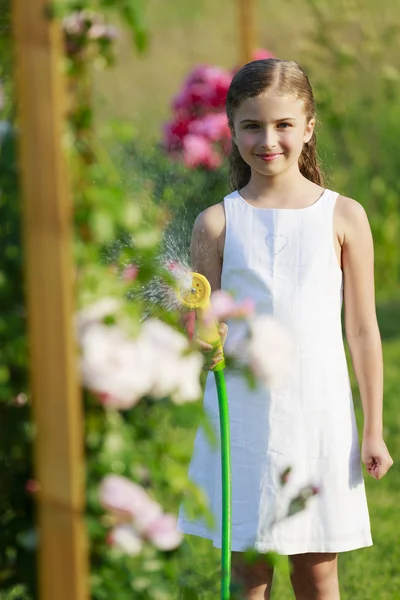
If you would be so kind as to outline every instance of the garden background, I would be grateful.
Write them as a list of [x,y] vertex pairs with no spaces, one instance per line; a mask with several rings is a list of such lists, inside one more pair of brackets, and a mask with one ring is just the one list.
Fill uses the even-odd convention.
[[[187,257],[187,245],[194,216],[206,205],[219,201],[227,190],[225,162],[218,169],[190,168],[164,151],[164,125],[173,118],[171,103],[188,75],[199,63],[231,70],[241,64],[236,6],[233,1],[151,0],[137,7],[141,22],[127,18],[129,2],[64,2],[64,14],[77,8],[100,8],[121,33],[111,44],[116,63],[107,67],[108,45],[87,56],[83,64],[71,57],[70,85],[77,81],[78,108],[70,108],[71,146],[74,150],[75,258],[82,271],[77,302],[81,306],[111,293],[130,295],[134,302],[126,309],[134,323],[146,310],[178,326],[177,321],[138,292],[160,273],[156,267],[159,244],[170,260]],[[304,67],[313,85],[319,113],[318,146],[330,187],[361,202],[368,212],[375,240],[378,315],[384,346],[385,370],[385,438],[396,465],[380,483],[366,477],[375,547],[340,557],[343,600],[394,600],[400,596],[398,503],[395,496],[399,486],[400,418],[396,400],[400,383],[400,254],[397,249],[400,230],[400,193],[398,147],[400,136],[400,56],[398,44],[400,29],[400,2],[393,0],[380,4],[367,0],[282,0],[278,3],[260,0],[257,5],[257,45],[279,58],[295,59]],[[120,556],[105,542],[109,524],[98,501],[98,484],[110,472],[128,476],[150,490],[169,512],[176,514],[182,494],[187,492],[186,472],[201,411],[199,404],[178,405],[170,401],[144,400],[125,412],[105,411],[93,397],[85,393],[88,508],[87,520],[91,543],[91,591],[96,600],[131,597],[156,600],[179,597],[210,600],[218,594],[219,555],[206,541],[188,540],[172,553],[147,544],[141,556]],[[21,272],[23,268],[19,236],[19,208],[13,131],[2,132],[0,217],[2,226],[0,331],[2,335],[0,382],[1,386],[0,491],[0,596],[1,600],[36,598],[35,554],[38,543],[33,524],[34,477],[29,460],[34,432],[29,424],[30,410],[26,349]],[[15,117],[9,47],[2,43],[1,75],[6,99],[1,118],[12,123]],[[278,570],[272,598],[286,600],[293,598],[284,565]],[[139,276],[115,283],[113,265],[123,270],[133,261],[140,265]],[[139,237],[144,232],[156,240],[131,247],[127,234]],[[168,214],[172,215],[165,244],[160,240]],[[361,424],[360,400],[354,386],[357,417]],[[190,490],[193,502],[201,505],[202,499]],[[127,23],[136,33],[136,47]]]

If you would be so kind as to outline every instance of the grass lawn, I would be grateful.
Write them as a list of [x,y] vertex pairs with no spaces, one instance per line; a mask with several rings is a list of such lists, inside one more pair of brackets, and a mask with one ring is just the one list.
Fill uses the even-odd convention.
[[[366,474],[365,475],[374,543],[373,547],[342,554],[339,563],[342,600],[398,600],[400,596],[400,547],[399,543],[400,521],[398,494],[400,487],[400,468],[397,461],[400,451],[400,412],[398,408],[398,391],[400,387],[400,301],[396,300],[382,305],[378,305],[378,316],[383,340],[385,367],[385,439],[395,463],[388,475],[382,481],[376,481]],[[219,552],[213,548],[210,542],[188,536],[187,541],[193,555],[193,572],[191,576],[187,598],[195,599],[195,589],[200,600],[214,600],[218,597],[219,585]],[[280,569],[275,574],[272,600],[293,600],[294,596],[291,589],[287,569]],[[361,405],[358,393],[354,385],[354,397],[359,428],[362,421]]]

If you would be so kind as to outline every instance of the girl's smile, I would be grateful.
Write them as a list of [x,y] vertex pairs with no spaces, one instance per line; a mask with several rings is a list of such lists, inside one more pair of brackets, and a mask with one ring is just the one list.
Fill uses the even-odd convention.
[[282,154],[284,153],[272,153],[270,154],[256,154],[257,157],[266,162],[269,162],[274,160],[284,155]]

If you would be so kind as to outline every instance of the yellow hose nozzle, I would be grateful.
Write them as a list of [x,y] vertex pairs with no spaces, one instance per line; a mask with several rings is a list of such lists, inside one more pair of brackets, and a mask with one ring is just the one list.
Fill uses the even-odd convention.
[[[222,347],[218,328],[218,324],[214,321],[209,321],[206,314],[211,307],[210,299],[211,293],[211,287],[206,277],[198,273],[192,272],[192,284],[191,289],[183,294],[178,292],[182,305],[191,310],[196,310],[198,319],[197,328],[197,336],[203,341],[213,346],[214,351]],[[224,368],[225,364],[223,357],[212,370]]]

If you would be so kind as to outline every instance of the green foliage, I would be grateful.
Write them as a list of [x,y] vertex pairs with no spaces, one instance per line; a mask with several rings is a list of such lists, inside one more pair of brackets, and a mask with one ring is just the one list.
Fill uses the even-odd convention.
[[30,408],[25,396],[28,392],[27,371],[27,349],[21,245],[19,193],[17,173],[16,142],[14,129],[8,124],[7,131],[2,138],[0,146],[0,170],[2,177],[0,199],[1,246],[0,257],[0,335],[2,342],[0,346],[0,476],[2,484],[0,488],[0,527],[1,531],[0,558],[0,589],[12,589],[15,585],[23,583],[30,592],[35,588],[36,573],[34,567],[35,554],[26,542],[26,535],[33,530],[33,502],[26,488],[27,481],[32,478],[31,456],[32,452],[32,428],[30,424]]
[[[394,43],[400,31],[400,27],[397,20],[382,21],[379,30],[373,20],[360,19],[362,4],[358,0],[343,4],[341,11],[326,0],[307,0],[313,19],[313,27],[308,44],[309,50],[303,62],[312,82],[319,109],[320,126],[319,147],[322,151],[323,164],[328,176],[328,183],[343,194],[355,198],[367,209],[375,241],[377,291],[379,295],[391,294],[397,288],[400,275],[400,256],[397,250],[397,242],[400,232],[400,185],[397,166],[397,151],[400,128],[398,101],[400,90],[400,73]],[[344,32],[351,32],[348,41],[344,42]]]

